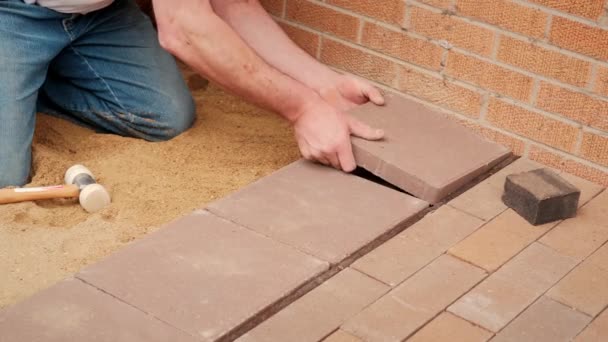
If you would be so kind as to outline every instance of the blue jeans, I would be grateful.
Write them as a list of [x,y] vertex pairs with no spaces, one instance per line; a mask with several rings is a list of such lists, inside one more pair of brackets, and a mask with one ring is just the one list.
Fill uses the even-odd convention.
[[172,56],[161,48],[149,18],[143,14],[132,0],[117,0],[107,8],[84,15],[63,14],[37,5],[28,5],[19,0],[0,0],[0,188],[11,185],[22,185],[28,181],[31,164],[31,147],[37,111],[62,116],[100,131],[157,141],[170,139],[190,127],[193,122],[195,109],[192,98]]

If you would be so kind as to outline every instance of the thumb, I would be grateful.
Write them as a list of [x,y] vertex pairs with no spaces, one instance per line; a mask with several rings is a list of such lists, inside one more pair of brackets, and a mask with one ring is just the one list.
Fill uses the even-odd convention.
[[375,87],[369,84],[365,84],[367,85],[363,88],[363,93],[370,101],[376,105],[380,105],[378,106],[384,105],[385,101],[384,97],[380,91]]
[[381,140],[384,136],[384,131],[380,129],[375,129],[369,126],[354,118],[350,118],[349,126],[352,135],[368,140]]

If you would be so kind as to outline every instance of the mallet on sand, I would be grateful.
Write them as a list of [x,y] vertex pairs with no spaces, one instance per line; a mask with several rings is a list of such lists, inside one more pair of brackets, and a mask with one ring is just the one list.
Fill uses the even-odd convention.
[[89,169],[82,165],[74,165],[67,170],[65,174],[65,181],[66,185],[61,185],[42,187],[4,189],[0,190],[0,204],[6,204],[27,201],[60,198],[79,198],[79,203],[86,211],[91,213],[102,209],[111,202],[110,196],[106,189],[101,185],[96,183],[94,176]]

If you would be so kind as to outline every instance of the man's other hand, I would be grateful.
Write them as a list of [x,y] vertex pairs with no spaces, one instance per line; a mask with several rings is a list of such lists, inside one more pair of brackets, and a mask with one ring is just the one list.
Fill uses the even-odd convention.
[[322,98],[337,109],[341,111],[347,111],[357,106],[368,102],[369,101],[377,105],[384,105],[384,98],[380,91],[368,81],[349,75],[342,75],[338,74],[331,83],[318,91]]

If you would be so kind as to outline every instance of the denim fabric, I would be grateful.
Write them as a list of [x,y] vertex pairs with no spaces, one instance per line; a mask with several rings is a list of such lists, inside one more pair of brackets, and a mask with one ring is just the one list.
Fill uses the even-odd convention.
[[35,112],[39,111],[61,116],[100,131],[157,141],[170,139],[190,127],[194,119],[194,103],[172,56],[162,49],[148,17],[143,14],[132,0],[118,0],[108,7],[85,15],[65,14],[35,5],[28,5],[19,0],[0,0],[0,188],[11,185],[22,185],[27,181],[31,164],[31,144],[35,126]]

